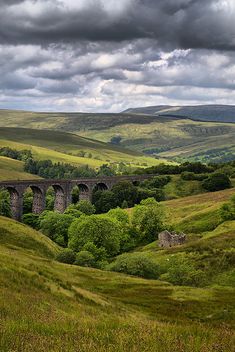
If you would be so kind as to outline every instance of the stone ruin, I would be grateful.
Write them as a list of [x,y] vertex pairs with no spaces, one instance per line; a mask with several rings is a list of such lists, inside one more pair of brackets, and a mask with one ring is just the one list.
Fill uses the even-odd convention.
[[161,232],[158,236],[159,242],[159,247],[166,248],[172,247],[177,245],[181,245],[185,243],[186,241],[186,236],[184,233],[180,233],[178,234],[175,232],[170,232],[166,230],[166,231]]

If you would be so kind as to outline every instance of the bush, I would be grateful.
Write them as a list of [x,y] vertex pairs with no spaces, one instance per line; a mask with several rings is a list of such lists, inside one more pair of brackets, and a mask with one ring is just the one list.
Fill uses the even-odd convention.
[[202,185],[204,189],[211,192],[226,189],[231,187],[231,182],[228,176],[222,173],[216,173],[212,174],[207,178],[203,181]]
[[153,179],[145,181],[144,182],[147,186],[149,188],[162,188],[166,185],[171,181],[171,177],[168,175],[164,176],[157,176],[153,177]]
[[65,249],[61,251],[60,252],[57,256],[56,258],[57,260],[58,261],[62,263],[70,264],[74,264],[76,257],[75,253],[70,249],[66,248],[68,249]]
[[202,181],[208,178],[208,175],[206,174],[196,174],[192,172],[191,172],[186,171],[181,173],[181,178],[184,180],[190,180],[188,181],[193,180]]
[[167,271],[165,274],[161,275],[161,279],[165,281],[168,281],[173,284],[175,285],[196,286],[194,287],[202,286],[204,285],[206,281],[206,277],[204,272],[201,270],[196,269],[190,261],[182,256],[176,256],[170,258],[168,263],[166,267],[166,271]]
[[107,268],[112,271],[119,272],[131,275],[136,276],[142,277],[148,279],[158,279],[160,274],[160,269],[158,265],[150,259],[144,254],[140,253],[134,253],[132,254],[124,254],[118,257],[114,262],[110,264]]
[[224,221],[235,220],[235,196],[232,196],[230,202],[223,204],[221,208],[220,209],[220,215],[223,220]]
[[95,259],[92,253],[84,250],[77,253],[76,258],[75,264],[80,266],[87,267],[95,267]]

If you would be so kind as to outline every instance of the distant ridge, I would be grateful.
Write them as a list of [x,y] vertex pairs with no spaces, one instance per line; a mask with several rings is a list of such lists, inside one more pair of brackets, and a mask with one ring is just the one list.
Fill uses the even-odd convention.
[[151,106],[135,108],[129,108],[122,113],[135,114],[142,114],[147,115],[164,117],[192,119],[192,120],[201,121],[235,123],[235,105],[207,105],[185,106],[175,106],[162,105],[158,106]]

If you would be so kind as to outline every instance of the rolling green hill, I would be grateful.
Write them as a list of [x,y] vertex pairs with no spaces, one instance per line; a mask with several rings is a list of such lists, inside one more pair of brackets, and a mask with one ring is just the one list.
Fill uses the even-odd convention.
[[37,179],[40,177],[24,172],[23,169],[24,163],[21,161],[15,160],[8,158],[0,156],[0,181],[7,180],[22,180],[33,179]]
[[101,142],[81,137],[74,134],[56,131],[18,128],[12,128],[0,127],[0,147],[8,146],[8,147],[19,150],[28,149],[32,151],[34,158],[39,160],[46,159],[50,159],[54,162],[58,162],[69,163],[78,166],[83,165],[87,165],[94,168],[98,168],[105,163],[111,163],[124,162],[136,167],[151,165],[156,165],[161,161],[145,156],[138,152],[127,150],[121,147],[111,145]]
[[[194,158],[202,161],[234,158],[235,154],[235,124],[209,121],[195,121],[184,117],[149,115],[148,112],[143,114],[131,112],[118,114],[61,113],[38,113],[19,111],[0,110],[0,126],[9,127],[26,127],[36,129],[47,129],[73,133],[83,137],[90,138],[103,142],[110,142],[113,137],[120,137],[119,147],[124,147],[137,152],[143,152],[149,155],[177,160]],[[205,108],[205,114],[208,113],[208,116],[213,116],[213,112]],[[216,116],[220,116],[218,112]]]
[[[12,220],[0,217],[0,320],[0,350],[4,352],[15,351],[34,352],[45,351],[101,351],[125,352],[134,351],[193,352],[232,351],[235,340],[233,328],[235,322],[233,294],[234,290],[223,277],[223,284],[204,288],[197,288],[172,285],[162,281],[141,279],[120,274],[62,264],[52,260],[58,251],[56,245],[39,233]],[[160,251],[155,252],[155,243],[142,250],[156,257]],[[225,194],[221,199],[229,196]]]

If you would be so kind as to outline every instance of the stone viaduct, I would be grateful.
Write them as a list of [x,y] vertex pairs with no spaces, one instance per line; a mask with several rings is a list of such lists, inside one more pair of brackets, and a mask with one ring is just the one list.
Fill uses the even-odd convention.
[[33,195],[33,200],[32,213],[39,214],[44,211],[46,204],[46,193],[49,187],[53,187],[55,194],[54,210],[63,213],[67,207],[72,201],[72,191],[75,186],[79,186],[79,198],[82,199],[91,200],[92,193],[95,187],[102,190],[107,190],[112,188],[112,186],[121,181],[129,181],[134,184],[141,181],[152,178],[154,175],[138,175],[134,176],[120,176],[108,177],[86,178],[81,178],[73,180],[44,180],[46,179],[38,180],[12,181],[6,181],[0,182],[0,189],[7,189],[10,195],[10,202],[12,218],[20,222],[23,214],[23,200],[24,192],[29,188],[31,188]]

